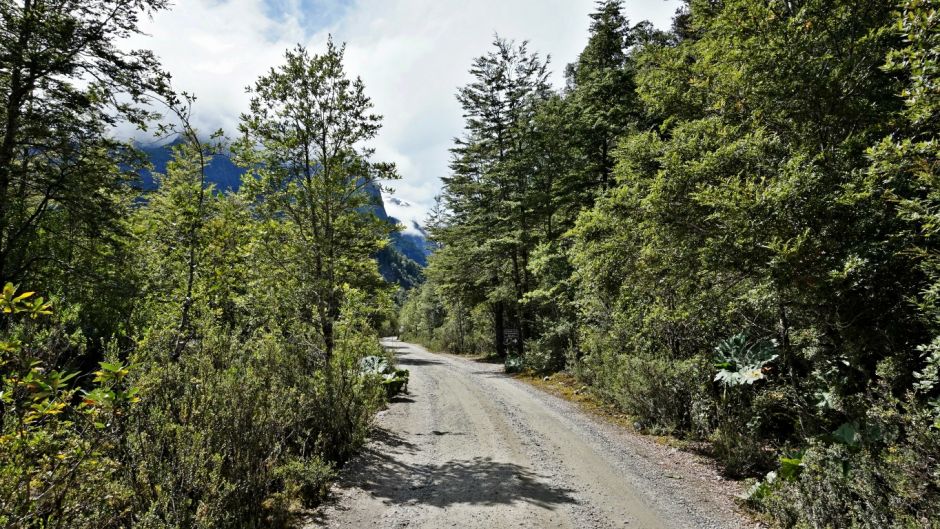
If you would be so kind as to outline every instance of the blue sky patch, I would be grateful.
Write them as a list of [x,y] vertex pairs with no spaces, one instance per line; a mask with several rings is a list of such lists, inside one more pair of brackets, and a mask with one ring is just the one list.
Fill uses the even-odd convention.
[[301,28],[302,26],[309,36],[333,24],[342,18],[353,4],[355,0],[264,0],[268,16],[275,20],[286,20],[295,18],[299,19]]

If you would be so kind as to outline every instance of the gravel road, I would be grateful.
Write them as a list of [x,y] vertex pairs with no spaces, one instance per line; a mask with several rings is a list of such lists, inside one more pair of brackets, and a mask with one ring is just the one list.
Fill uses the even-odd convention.
[[333,499],[317,512],[309,527],[388,528],[496,528],[509,527],[568,528],[732,528],[756,526],[737,511],[731,496],[739,491],[734,484],[722,480],[714,469],[693,455],[665,447],[585,413],[575,405],[502,374],[502,366],[479,363],[449,355],[433,354],[418,346],[387,338],[382,344],[394,351],[401,366],[411,371],[409,394],[397,398],[377,417],[375,435],[362,454],[347,465],[333,491]]

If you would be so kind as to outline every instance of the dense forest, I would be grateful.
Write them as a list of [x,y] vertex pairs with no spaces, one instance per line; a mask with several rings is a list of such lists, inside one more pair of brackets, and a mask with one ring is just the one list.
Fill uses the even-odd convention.
[[634,418],[639,430],[682,438],[715,456],[728,475],[754,479],[746,503],[782,527],[940,527],[940,258],[937,236],[940,226],[940,4],[931,0],[686,0],[668,32],[626,20],[620,0],[603,0],[591,16],[589,40],[577,60],[566,67],[566,87],[555,91],[548,83],[550,64],[526,43],[499,38],[471,66],[472,81],[456,92],[465,117],[465,132],[453,142],[451,169],[428,227],[438,248],[425,271],[426,282],[411,292],[399,316],[402,336],[448,352],[494,354],[505,359],[507,370],[571,371],[592,394]]
[[[165,0],[0,0],[0,277],[4,285],[0,305],[0,526],[8,528],[277,527],[302,507],[318,501],[335,469],[357,449],[385,395],[381,377],[363,375],[360,360],[367,355],[383,356],[376,330],[393,315],[393,291],[380,277],[374,256],[386,245],[393,225],[371,213],[374,196],[363,189],[396,177],[394,165],[372,161],[371,143],[381,124],[361,81],[343,71],[344,48],[330,42],[321,55],[296,47],[252,86],[235,141],[190,126],[195,97],[175,91],[153,52],[122,49],[120,42],[139,31],[139,20],[169,6]],[[139,179],[148,162],[129,140],[116,139],[113,130],[131,123],[174,141],[173,158],[153,189],[144,191]],[[206,169],[217,156],[228,156],[246,172],[239,190],[223,193],[207,183]]]
[[[623,0],[599,0],[589,20],[589,39],[576,61],[564,67],[565,87],[552,87],[550,60],[528,42],[499,37],[470,64],[469,82],[455,93],[465,118],[438,201],[421,236],[400,233],[381,207],[383,185],[398,178],[396,165],[374,160],[382,122],[361,80],[345,70],[345,47],[330,40],[321,49],[291,48],[251,85],[236,131],[195,130],[196,96],[178,90],[153,51],[125,48],[146,17],[171,8],[169,0],[0,0],[0,511],[0,526],[11,528],[243,528],[291,526],[323,498],[342,465],[359,453],[378,410],[408,381],[378,337],[394,333],[438,351],[491,356],[511,372],[568,373],[591,398],[630,418],[635,428],[710,456],[729,478],[747,480],[741,503],[770,525],[791,528],[940,528],[940,2],[936,0],[684,0],[669,30],[625,18]],[[124,130],[131,126],[172,148],[160,171]],[[237,185],[217,187],[207,175],[223,159]]]

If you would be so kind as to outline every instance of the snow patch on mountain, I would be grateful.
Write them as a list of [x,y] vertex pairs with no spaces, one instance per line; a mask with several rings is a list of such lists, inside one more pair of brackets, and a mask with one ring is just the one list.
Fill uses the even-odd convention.
[[398,198],[393,196],[389,196],[388,199],[389,203],[405,208],[410,208],[411,204]]
[[427,215],[427,209],[417,204],[383,192],[383,200],[386,212],[391,217],[396,218],[403,227],[402,233],[426,237],[426,233],[423,227],[424,222]]

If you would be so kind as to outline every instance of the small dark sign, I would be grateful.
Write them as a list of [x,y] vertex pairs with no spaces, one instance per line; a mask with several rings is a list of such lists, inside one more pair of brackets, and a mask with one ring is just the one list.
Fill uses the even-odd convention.
[[505,343],[509,344],[513,344],[518,342],[520,338],[520,334],[518,329],[505,329],[503,333]]

